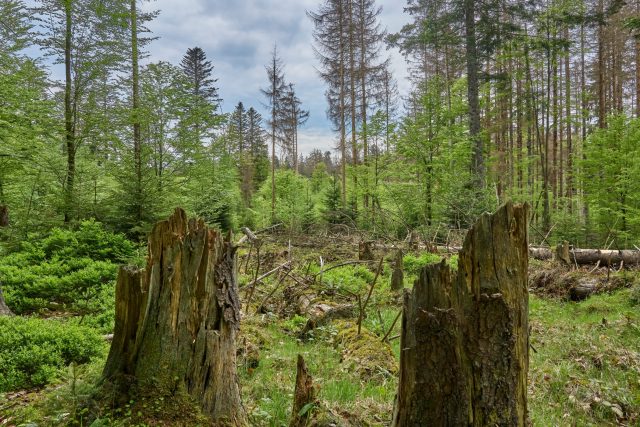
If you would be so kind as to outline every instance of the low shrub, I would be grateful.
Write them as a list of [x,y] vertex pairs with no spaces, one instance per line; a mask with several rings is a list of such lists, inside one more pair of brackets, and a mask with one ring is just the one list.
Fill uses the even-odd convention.
[[43,386],[55,380],[61,374],[61,369],[73,363],[80,364],[87,363],[93,358],[104,353],[107,347],[105,342],[97,331],[88,327],[75,325],[60,320],[48,319],[17,317],[0,317],[0,393],[9,391]]
[[30,236],[29,240],[22,243],[18,251],[11,253],[0,259],[0,279],[9,307],[17,314],[31,313],[46,309],[61,311],[68,311],[78,314],[91,314],[100,313],[105,304],[99,300],[102,296],[113,294],[104,288],[112,288],[116,277],[118,264],[130,262],[137,252],[135,246],[122,235],[106,231],[101,224],[94,221],[83,221],[76,230],[53,229],[46,237]]
[[437,263],[441,262],[442,256],[426,252],[419,255],[415,255],[410,253],[405,255],[403,258],[404,269],[406,274],[413,275],[417,276],[422,268],[428,264]]

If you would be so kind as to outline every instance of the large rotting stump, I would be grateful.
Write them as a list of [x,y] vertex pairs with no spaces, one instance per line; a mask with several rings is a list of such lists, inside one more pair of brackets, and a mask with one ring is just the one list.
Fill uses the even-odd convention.
[[208,228],[202,221],[188,220],[183,209],[177,209],[170,218],[155,225],[149,238],[147,265],[145,271],[126,267],[120,268],[116,290],[116,313],[114,337],[103,375],[103,383],[113,394],[121,396],[134,393],[152,398],[156,396],[182,398],[200,407],[203,414],[211,419],[213,426],[247,426],[246,416],[241,402],[236,369],[236,338],[239,326],[240,314],[236,276],[236,261],[233,245],[217,231]]
[[527,270],[528,266],[527,231],[528,206],[506,203],[493,215],[484,214],[468,233],[462,250],[459,254],[458,271],[453,271],[444,262],[428,266],[423,269],[412,291],[405,290],[401,338],[400,377],[394,410],[392,426],[525,426],[527,418],[528,312]]

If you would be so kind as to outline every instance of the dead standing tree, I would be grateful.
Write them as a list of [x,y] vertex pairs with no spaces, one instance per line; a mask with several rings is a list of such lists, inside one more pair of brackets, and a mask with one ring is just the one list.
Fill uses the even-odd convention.
[[459,271],[453,272],[444,262],[424,267],[412,291],[405,291],[402,326],[399,387],[394,410],[392,426],[441,425],[498,426],[525,426],[527,417],[528,326],[527,253],[527,226],[528,206],[505,204],[493,215],[484,214],[467,235],[458,261]]
[[217,231],[209,229],[202,221],[187,220],[185,212],[178,208],[170,218],[155,225],[149,238],[147,266],[142,270],[125,267],[120,270],[116,290],[116,319],[114,337],[103,375],[105,384],[124,395],[139,392],[147,395],[170,396],[184,393],[201,407],[203,413],[211,418],[215,426],[247,426],[246,416],[241,402],[236,369],[236,339],[240,318],[240,306],[237,293],[235,247]]

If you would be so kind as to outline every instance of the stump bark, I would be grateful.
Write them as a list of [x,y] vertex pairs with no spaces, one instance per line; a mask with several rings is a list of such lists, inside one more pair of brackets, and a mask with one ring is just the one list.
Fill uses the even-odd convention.
[[217,231],[208,228],[202,221],[188,220],[183,210],[177,209],[170,218],[155,225],[149,238],[147,263],[145,271],[123,266],[119,272],[116,291],[116,313],[114,337],[103,374],[103,383],[125,395],[133,393],[162,396],[186,396],[201,407],[202,413],[211,418],[214,425],[227,426],[247,426],[246,414],[241,403],[236,368],[236,338],[239,326],[240,314],[236,277],[236,260],[234,246]]
[[459,256],[459,271],[453,272],[445,262],[424,267],[412,291],[405,290],[401,338],[400,377],[394,410],[392,426],[488,426],[525,426],[527,418],[528,318],[527,268],[528,264],[527,233],[528,206],[505,204],[493,215],[484,214],[468,233]]
[[394,264],[391,279],[391,289],[396,291],[400,290],[404,288],[403,260],[403,254],[402,250],[397,250],[394,260]]
[[297,369],[296,382],[294,394],[294,401],[292,409],[291,419],[289,427],[306,427],[311,416],[312,412],[307,405],[311,405],[315,403],[315,390],[312,377],[309,373],[302,355],[298,355],[297,362]]
[[359,241],[358,254],[358,260],[363,261],[373,261],[374,259],[373,251],[372,250],[372,246],[373,242],[369,241],[361,241],[360,243]]

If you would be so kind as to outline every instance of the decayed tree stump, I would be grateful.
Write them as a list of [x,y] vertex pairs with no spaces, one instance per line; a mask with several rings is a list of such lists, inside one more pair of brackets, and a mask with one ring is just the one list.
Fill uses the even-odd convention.
[[113,341],[103,374],[104,383],[126,394],[133,390],[164,396],[185,393],[201,406],[202,412],[210,417],[216,426],[243,426],[247,424],[245,412],[241,403],[236,368],[236,337],[239,325],[240,307],[237,292],[235,251],[233,245],[217,231],[209,229],[202,221],[187,220],[185,211],[178,208],[168,220],[156,224],[149,238],[147,265],[145,271],[126,267],[119,271],[116,293],[116,321]]
[[398,249],[395,256],[394,261],[393,269],[391,279],[391,289],[396,291],[404,288],[403,260],[403,254],[402,250]]
[[294,401],[292,409],[291,419],[289,427],[303,427],[307,426],[308,421],[312,413],[312,411],[306,406],[315,403],[315,391],[312,377],[308,371],[302,355],[298,355],[297,362],[297,369],[296,382],[294,394]]
[[528,257],[527,242],[527,205],[514,205],[507,203],[493,215],[484,214],[469,232],[459,256],[459,272],[452,272],[445,262],[424,267],[412,291],[405,291],[401,338],[400,379],[394,410],[392,426],[525,426],[527,417],[528,325],[528,301],[527,278]]
[[374,260],[374,254],[373,256],[372,246],[373,242],[369,241],[361,241],[360,243],[359,241],[358,254],[358,260],[363,261],[370,261]]
[[13,313],[6,304],[4,298],[2,290],[2,288],[0,285],[0,316],[11,316],[15,315]]

